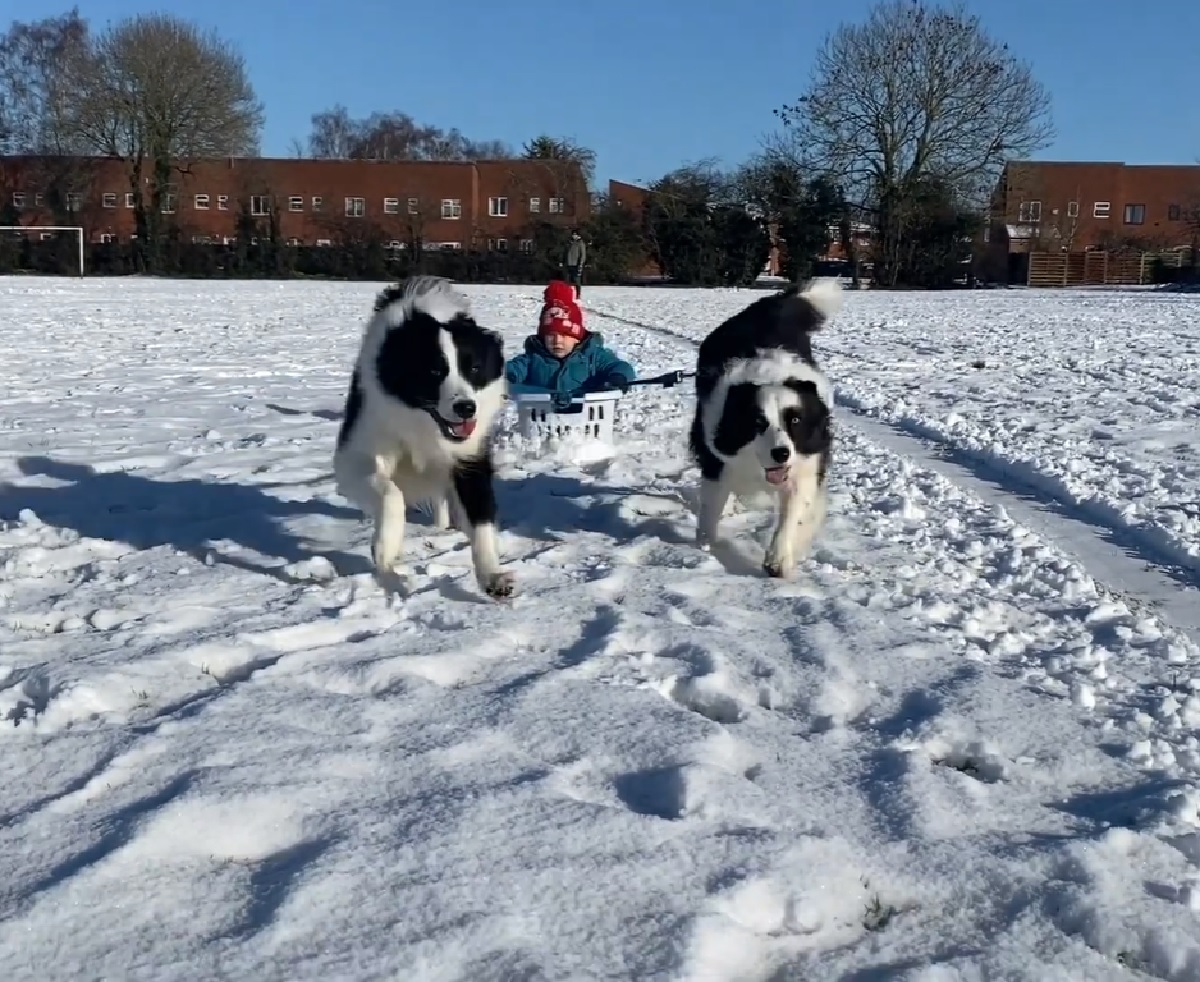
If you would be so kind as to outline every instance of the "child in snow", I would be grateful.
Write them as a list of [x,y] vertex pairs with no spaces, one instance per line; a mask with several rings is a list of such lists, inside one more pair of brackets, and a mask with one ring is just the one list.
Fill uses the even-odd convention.
[[547,286],[537,334],[526,338],[523,353],[512,358],[506,364],[506,375],[510,391],[517,393],[548,392],[555,396],[555,406],[567,405],[575,397],[590,392],[618,390],[625,394],[636,374],[634,368],[605,346],[601,334],[587,331],[571,285],[555,280]]

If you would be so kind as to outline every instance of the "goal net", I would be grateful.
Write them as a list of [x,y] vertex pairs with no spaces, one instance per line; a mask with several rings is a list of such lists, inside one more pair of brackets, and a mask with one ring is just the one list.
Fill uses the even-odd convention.
[[52,238],[58,233],[74,233],[76,244],[77,271],[79,276],[83,277],[85,273],[85,256],[84,231],[82,227],[76,226],[47,226],[25,225],[0,225],[0,233],[10,232],[23,233],[30,235],[37,234],[42,240]]

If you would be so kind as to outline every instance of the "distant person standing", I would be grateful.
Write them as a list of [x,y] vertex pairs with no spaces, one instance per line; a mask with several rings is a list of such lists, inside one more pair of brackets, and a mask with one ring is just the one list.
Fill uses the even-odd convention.
[[572,229],[571,240],[567,250],[564,265],[568,281],[574,288],[577,299],[582,296],[582,276],[587,257],[587,248],[578,229]]

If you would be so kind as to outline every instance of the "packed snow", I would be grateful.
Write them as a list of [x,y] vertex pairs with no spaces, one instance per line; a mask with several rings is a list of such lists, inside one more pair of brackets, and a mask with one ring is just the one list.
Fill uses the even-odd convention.
[[[794,581],[764,579],[759,569],[769,512],[740,508],[722,523],[727,540],[710,554],[693,547],[696,472],[685,451],[693,388],[637,390],[622,400],[615,445],[602,453],[520,439],[510,410],[498,432],[503,557],[520,591],[510,603],[488,602],[474,585],[466,537],[412,521],[408,595],[387,597],[368,569],[369,530],[333,489],[329,465],[350,364],[377,285],[0,279],[0,670],[0,962],[5,980],[678,980],[684,982],[1200,979],[1200,393],[1200,297],[1091,292],[855,293],[816,345],[840,392],[829,526]],[[691,366],[697,339],[756,292],[586,288],[588,322],[646,375]],[[480,321],[502,330],[513,353],[536,319],[538,287],[467,287]]]

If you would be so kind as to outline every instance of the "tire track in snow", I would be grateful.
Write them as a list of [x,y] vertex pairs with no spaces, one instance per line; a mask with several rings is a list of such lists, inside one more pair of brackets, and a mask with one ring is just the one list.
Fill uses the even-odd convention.
[[[1135,607],[1159,616],[1196,643],[1200,644],[1200,571],[1181,565],[1181,553],[1164,546],[1158,546],[1126,528],[1098,522],[1092,513],[1047,491],[1045,487],[1017,476],[974,455],[962,453],[945,441],[914,435],[873,415],[838,393],[837,406],[852,413],[851,424],[866,439],[945,478],[988,503],[998,507],[1080,563],[1112,592]],[[697,346],[699,341],[677,331],[588,307],[587,314]]]

